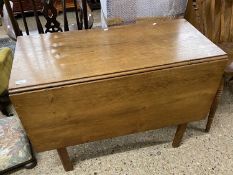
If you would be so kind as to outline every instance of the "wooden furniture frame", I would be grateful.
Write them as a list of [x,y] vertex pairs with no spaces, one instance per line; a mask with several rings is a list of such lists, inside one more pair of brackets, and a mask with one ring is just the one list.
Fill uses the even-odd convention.
[[[37,29],[39,34],[41,34],[49,32],[53,33],[54,32],[62,32],[63,30],[60,25],[60,24],[57,20],[57,10],[54,5],[54,1],[52,0],[47,0],[49,1],[44,0],[43,5],[43,10],[42,12],[46,20],[45,29],[44,31],[44,27],[43,27],[38,14],[38,10],[36,5],[35,0],[30,0],[33,10],[35,18]],[[88,29],[92,27],[93,22],[92,20],[90,24],[89,22],[88,13],[88,6],[86,0],[82,0],[82,5],[78,4],[76,0],[73,1],[78,30],[82,30],[83,29],[83,22],[84,24],[84,29]],[[16,38],[23,35],[22,31],[19,27],[18,23],[14,16],[9,0],[4,0],[5,5],[15,34]],[[63,11],[64,31],[69,31],[69,26],[67,16],[66,0],[62,0],[63,4],[62,3]],[[29,30],[26,18],[24,7],[22,1],[23,0],[17,0],[19,1],[20,9],[23,20],[24,25],[26,34],[29,35]]]
[[23,168],[27,169],[31,169],[35,167],[37,164],[37,160],[33,151],[32,146],[29,140],[30,150],[30,152],[31,156],[32,156],[30,160],[23,162],[17,165],[7,169],[3,170],[0,171],[0,173],[4,175],[5,174],[9,174],[14,172]]
[[[24,11],[27,12],[33,12],[34,8],[32,3],[30,2],[32,1],[26,0],[21,0],[23,1],[19,0],[21,1],[17,0],[12,0],[13,4],[13,11],[14,15],[20,14],[21,12],[21,7],[23,7]],[[41,1],[42,0],[34,0],[35,2],[36,9],[38,12],[42,11],[43,5]]]
[[100,0],[89,0],[87,1],[90,6],[90,7],[92,10],[96,10],[101,9],[101,5]]
[[[225,84],[230,84],[230,81],[233,81],[233,23],[233,0],[189,0],[188,3],[185,18],[201,32],[212,41],[225,51],[228,55],[229,60],[227,65],[225,69],[224,76],[229,77],[227,83]],[[224,77],[220,85],[219,89],[216,95],[210,111],[207,123],[206,132],[209,132],[214,116],[216,112],[219,101],[223,91],[224,84]]]
[[[188,123],[204,119],[208,114],[215,95],[219,86],[224,69],[227,62],[227,57],[225,53],[201,34],[184,19],[155,24],[149,23],[115,27],[105,30],[78,31],[34,36],[18,37],[10,84],[10,98],[34,147],[37,152],[57,149],[59,155],[66,171],[74,169],[65,147],[93,141],[174,125],[178,126],[173,142],[173,147],[179,146]],[[88,42],[92,38],[92,43]],[[28,48],[29,43],[32,47]]]

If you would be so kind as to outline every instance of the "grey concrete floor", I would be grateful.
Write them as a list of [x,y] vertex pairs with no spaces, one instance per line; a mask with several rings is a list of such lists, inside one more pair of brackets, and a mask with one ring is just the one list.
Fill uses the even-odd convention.
[[0,38],[7,38],[8,36],[4,28],[4,26],[0,26]]
[[175,131],[176,127],[170,127],[142,133],[100,141],[69,147],[68,150],[74,163],[74,170],[70,172],[65,172],[60,161],[56,151],[48,151],[37,154],[38,164],[34,169],[29,170],[23,169],[13,174],[16,175],[43,175],[52,174],[61,175],[65,174],[74,175],[124,175],[167,175],[171,174],[180,175],[233,175],[233,92],[226,88],[225,89],[210,132],[205,134],[204,130],[206,120],[190,123],[184,137],[182,145],[178,148],[172,148],[171,144]]

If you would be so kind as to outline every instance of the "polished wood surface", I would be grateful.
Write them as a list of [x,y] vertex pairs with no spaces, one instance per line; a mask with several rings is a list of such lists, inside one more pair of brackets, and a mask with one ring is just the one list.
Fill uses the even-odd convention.
[[[59,86],[56,84],[68,84],[87,81],[91,79],[102,79],[108,77],[113,77],[134,72],[144,71],[150,68],[154,70],[179,65],[185,65],[205,61],[210,61],[213,57],[224,56],[225,54],[223,51],[213,44],[186,21],[182,19],[156,24],[151,23],[125,26],[111,28],[107,31],[102,30],[80,31],[31,36],[27,36],[19,37],[17,43],[14,62],[10,84],[10,89],[11,93],[54,86]],[[20,81],[25,83],[16,83]]]
[[208,113],[221,79],[224,68],[227,61],[226,59],[196,64],[191,64],[184,66],[152,71],[125,76],[89,82],[63,86],[34,91],[15,94],[11,95],[11,99],[30,138],[36,151],[42,151],[79,144],[91,141],[129,134],[188,122],[202,119],[206,117]]
[[[19,37],[17,44],[10,84],[10,98],[34,147],[37,152],[57,149],[65,170],[72,170],[73,167],[65,148],[69,146],[153,129],[174,125],[178,125],[177,131],[173,143],[174,148],[180,145],[187,123],[205,118],[208,114],[220,83],[225,66],[227,62],[227,57],[225,53],[201,34],[185,20],[176,20],[157,24],[149,23],[112,28],[107,31],[99,30],[61,33],[26,37]],[[30,48],[23,45],[31,44]]]

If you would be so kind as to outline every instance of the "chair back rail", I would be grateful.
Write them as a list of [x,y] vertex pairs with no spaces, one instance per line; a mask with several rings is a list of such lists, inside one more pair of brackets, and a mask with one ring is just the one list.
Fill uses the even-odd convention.
[[63,9],[64,21],[64,31],[69,31],[68,21],[67,17],[66,4],[66,0],[62,0]]
[[82,0],[83,16],[84,18],[84,25],[85,29],[88,29],[88,22],[87,9],[87,1],[86,0]]
[[78,12],[77,1],[75,0],[73,0],[75,10],[76,22],[78,29],[78,30],[82,30],[82,23],[80,23],[81,20]]
[[[58,13],[55,7],[54,6],[54,1],[52,0],[44,0],[43,4],[43,8],[42,12],[46,20],[45,28],[43,28],[38,12],[38,10],[36,6],[35,0],[30,0],[32,7],[37,28],[39,34],[41,34],[49,32],[61,32],[63,31],[60,26],[60,24],[57,20],[57,13]],[[91,28],[89,27],[93,25],[89,25],[88,16],[88,9],[87,0],[83,0],[81,1],[81,5],[77,5],[77,0],[73,0],[73,4],[75,13],[76,21],[78,30],[82,30],[83,28],[83,22],[84,24],[85,29]],[[4,0],[5,5],[15,34],[16,38],[23,35],[22,31],[19,27],[19,25],[15,17],[11,6],[9,0]],[[62,7],[63,11],[64,31],[69,31],[69,25],[67,15],[66,0],[61,0]],[[23,24],[25,29],[26,34],[28,35],[30,34],[24,9],[23,2],[22,0],[17,0],[19,1],[20,11],[23,20]]]
[[54,6],[54,1],[52,0],[45,0],[44,3],[43,14],[46,20],[45,29],[46,27],[45,33],[49,32],[53,33],[54,32],[60,32],[58,31],[62,32],[63,31],[61,27],[59,22],[57,20],[57,10]]
[[225,42],[232,42],[233,40],[233,1],[231,0],[189,0],[188,5],[187,12],[186,10],[185,18],[189,21],[196,27],[206,36],[211,40],[216,43]]
[[44,32],[41,22],[39,18],[35,3],[35,0],[31,0],[32,2],[34,16],[35,18],[38,31],[39,34],[43,34]]
[[29,35],[29,31],[26,19],[23,7],[22,2],[23,1],[19,0],[20,8],[21,14],[22,16],[25,29],[27,35]]
[[13,29],[16,36],[16,37],[21,36],[23,35],[21,30],[20,29],[18,24],[15,18],[14,17],[13,11],[10,4],[9,0],[4,0],[4,3],[8,14],[11,22],[12,24]]

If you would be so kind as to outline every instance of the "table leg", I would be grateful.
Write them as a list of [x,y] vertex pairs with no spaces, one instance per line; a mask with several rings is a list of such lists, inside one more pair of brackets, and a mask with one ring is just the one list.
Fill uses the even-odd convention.
[[65,170],[65,171],[69,171],[73,170],[73,165],[70,159],[66,148],[61,148],[57,149],[57,151],[59,155],[61,161]]
[[187,127],[187,123],[183,124],[178,125],[175,136],[173,141],[172,146],[175,148],[179,147],[183,137],[185,131]]
[[210,129],[215,115],[217,108],[217,107],[219,103],[220,98],[222,94],[224,86],[224,79],[222,79],[221,83],[217,92],[214,99],[213,103],[212,103],[208,118],[206,126],[205,132],[209,132]]

